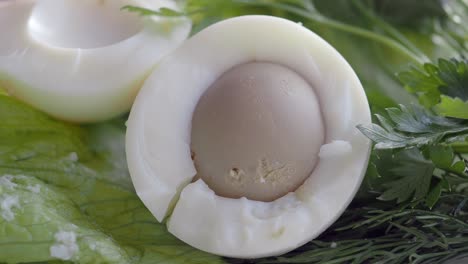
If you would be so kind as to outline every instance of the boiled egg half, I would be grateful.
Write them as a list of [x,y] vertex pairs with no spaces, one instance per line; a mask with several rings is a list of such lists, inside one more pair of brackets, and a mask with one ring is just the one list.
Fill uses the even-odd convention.
[[111,118],[129,110],[137,93],[145,79],[161,58],[179,46],[187,38],[192,24],[185,18],[141,17],[136,14],[121,10],[122,6],[129,5],[157,10],[162,7],[178,10],[177,2],[169,0],[18,0],[3,3],[0,10],[0,86],[7,89],[10,94],[55,117],[75,122],[95,122]]
[[254,258],[277,255],[290,251],[315,238],[335,221],[349,204],[359,187],[367,167],[371,143],[355,128],[359,124],[371,123],[369,107],[363,88],[356,74],[342,56],[324,40],[300,24],[279,18],[267,16],[242,16],[222,21],[207,28],[195,35],[164,60],[151,75],[136,98],[127,125],[126,145],[129,168],[135,188],[140,198],[159,221],[166,221],[168,230],[177,237],[196,248],[219,255],[240,258]]

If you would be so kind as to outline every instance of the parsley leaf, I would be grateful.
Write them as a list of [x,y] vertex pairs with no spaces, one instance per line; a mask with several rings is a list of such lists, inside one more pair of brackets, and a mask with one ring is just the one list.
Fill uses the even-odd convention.
[[440,59],[438,67],[439,67],[438,75],[440,78],[443,84],[440,88],[441,92],[446,95],[453,97],[457,97],[463,100],[468,100],[468,60],[458,61],[454,59],[449,61],[449,60]]
[[397,153],[394,157],[394,162],[398,165],[391,169],[391,172],[395,175],[399,177],[397,180],[384,184],[387,190],[378,198],[385,201],[395,200],[399,203],[406,201],[411,198],[414,201],[420,200],[426,197],[430,189],[431,180],[435,169],[434,165],[431,161],[424,158],[420,151],[415,148]]
[[441,115],[455,118],[464,119],[468,119],[468,101],[463,101],[459,98],[454,98],[442,95],[441,98],[441,102],[437,105],[435,106],[435,110]]
[[400,73],[397,77],[405,84],[408,91],[419,96],[419,100],[421,104],[428,108],[433,108],[438,114],[449,117],[464,119],[468,119],[468,60],[464,59],[460,60],[453,59],[451,60],[439,59],[437,65],[428,63],[423,66],[423,71],[414,67],[408,71]]
[[463,121],[437,116],[429,111],[417,106],[408,107],[400,106],[400,108],[386,108],[386,117],[377,114],[380,125],[374,124],[363,126],[358,126],[361,132],[376,143],[372,162],[375,167],[374,177],[368,178],[370,190],[378,195],[380,200],[389,201],[396,200],[397,203],[407,202],[418,203],[424,202],[430,209],[436,204],[442,193],[450,189],[447,179],[461,181],[466,181],[468,177],[465,172],[466,166],[464,159],[458,154],[463,153],[466,142],[468,127]]
[[432,64],[428,63],[423,66],[424,71],[420,70],[419,68],[413,67],[409,70],[398,74],[400,81],[405,84],[405,88],[411,93],[418,95],[420,104],[428,108],[432,107],[438,103],[441,94],[438,88],[442,84],[440,80],[437,76],[437,67]]
[[416,106],[408,108],[402,105],[398,108],[387,108],[386,111],[389,118],[376,114],[381,126],[376,124],[364,125],[359,125],[358,128],[362,133],[376,143],[375,149],[392,149],[416,147],[422,147],[428,145],[433,145],[445,140],[447,135],[459,134],[468,131],[468,127],[461,122],[434,115],[428,111]]
[[465,161],[456,156],[454,150],[451,146],[436,145],[425,149],[424,154],[429,157],[432,162],[434,166],[444,171],[447,176],[447,172],[448,173],[456,177],[460,177],[466,180],[468,176],[464,174],[466,166]]

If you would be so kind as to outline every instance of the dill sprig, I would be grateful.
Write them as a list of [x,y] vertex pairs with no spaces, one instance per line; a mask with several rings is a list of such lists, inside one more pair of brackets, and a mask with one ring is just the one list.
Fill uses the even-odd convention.
[[430,210],[421,206],[413,208],[410,204],[399,206],[386,202],[377,202],[371,205],[354,205],[324,234],[297,250],[279,257],[260,259],[253,261],[248,261],[229,259],[229,263],[261,263],[265,264],[284,263],[318,263],[322,264],[355,263],[376,263],[389,264],[412,263],[444,263],[444,261],[468,257],[468,195],[444,195],[434,209]]

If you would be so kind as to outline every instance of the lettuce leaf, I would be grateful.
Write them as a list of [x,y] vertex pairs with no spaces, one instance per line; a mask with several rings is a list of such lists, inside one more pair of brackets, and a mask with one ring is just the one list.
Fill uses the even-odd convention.
[[106,123],[84,127],[57,121],[5,95],[0,95],[0,178],[0,263],[28,263],[50,261],[67,261],[81,263],[223,263],[223,259],[194,249],[173,237],[163,224],[158,223],[137,197],[131,186],[126,167],[123,140],[124,131],[123,118]]

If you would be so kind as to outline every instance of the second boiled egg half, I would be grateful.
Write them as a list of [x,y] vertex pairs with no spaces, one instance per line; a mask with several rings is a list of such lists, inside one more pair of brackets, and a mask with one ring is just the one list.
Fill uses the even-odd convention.
[[0,87],[6,88],[9,94],[57,118],[75,122],[96,122],[112,118],[129,110],[139,89],[146,78],[161,59],[181,44],[189,35],[191,24],[186,18],[142,17],[137,14],[122,10],[123,6],[129,5],[157,10],[163,7],[177,10],[181,8],[175,0],[16,0],[6,2],[0,6]]

